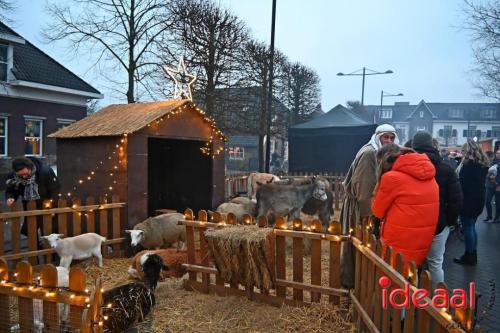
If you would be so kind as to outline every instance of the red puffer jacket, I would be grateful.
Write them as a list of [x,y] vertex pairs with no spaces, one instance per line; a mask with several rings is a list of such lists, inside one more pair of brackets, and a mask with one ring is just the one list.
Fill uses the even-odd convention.
[[385,246],[392,246],[395,253],[400,252],[404,255],[405,269],[408,261],[414,261],[418,267],[426,257],[432,242],[438,221],[439,207],[439,188],[434,178],[436,170],[426,154],[410,153],[398,157],[391,170],[385,173],[382,177],[372,205],[373,214],[383,221],[380,233]]

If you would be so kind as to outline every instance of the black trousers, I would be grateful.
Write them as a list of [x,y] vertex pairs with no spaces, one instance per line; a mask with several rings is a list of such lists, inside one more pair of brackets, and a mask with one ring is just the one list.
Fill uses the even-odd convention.
[[492,203],[491,205],[492,200],[495,196],[495,188],[487,187],[486,187],[485,206],[486,206],[487,216],[488,219],[492,219],[493,215],[492,214]]
[[500,192],[498,191],[496,191],[495,194],[495,203],[496,207],[495,211],[495,215],[494,219],[497,220],[499,220],[500,218]]

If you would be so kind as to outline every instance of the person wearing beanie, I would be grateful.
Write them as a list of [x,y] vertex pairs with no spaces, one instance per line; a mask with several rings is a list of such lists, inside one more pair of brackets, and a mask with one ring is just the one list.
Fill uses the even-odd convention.
[[[395,128],[388,124],[383,124],[377,127],[369,142],[360,149],[350,167],[343,183],[345,191],[345,197],[340,217],[343,233],[348,233],[351,228],[355,228],[360,222],[362,218],[367,218],[371,216],[371,203],[373,191],[377,182],[377,172],[376,153],[380,148],[389,143],[399,144]],[[343,242],[341,254],[341,282],[342,286],[349,289],[354,287],[354,252],[351,245]]]
[[426,154],[436,169],[435,178],[439,188],[439,215],[434,237],[429,251],[427,257],[428,266],[434,288],[440,282],[444,282],[444,276],[443,265],[446,242],[450,231],[450,227],[455,225],[461,209],[463,199],[461,187],[455,170],[448,164],[443,161],[438,150],[434,147],[432,135],[426,131],[418,131],[414,136],[412,142],[413,148],[416,152]]

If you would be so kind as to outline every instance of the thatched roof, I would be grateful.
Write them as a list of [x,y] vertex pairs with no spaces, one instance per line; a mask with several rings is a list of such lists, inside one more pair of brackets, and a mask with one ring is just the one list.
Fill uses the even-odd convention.
[[57,131],[49,135],[49,137],[56,138],[97,137],[95,136],[118,136],[133,133],[139,130],[158,119],[188,103],[194,108],[197,108],[193,103],[187,100],[167,100],[157,102],[125,104],[115,104],[108,106],[93,114],[83,119]]

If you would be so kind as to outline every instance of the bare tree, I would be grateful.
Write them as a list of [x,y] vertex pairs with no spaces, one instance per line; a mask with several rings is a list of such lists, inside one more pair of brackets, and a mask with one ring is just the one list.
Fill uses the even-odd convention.
[[[48,4],[47,9],[53,21],[44,30],[44,37],[49,42],[68,40],[76,53],[84,52],[92,56],[98,65],[109,65],[108,68],[100,68],[102,75],[112,83],[111,89],[126,96],[128,103],[135,103],[138,89],[137,85],[147,89],[147,79],[153,71],[157,70],[156,42],[169,28],[167,12],[169,0],[74,0]],[[123,78],[125,73],[126,80],[119,78],[120,73]]]
[[215,114],[216,92],[218,88],[227,87],[237,80],[239,67],[238,58],[242,46],[249,36],[246,26],[242,20],[227,9],[221,7],[210,0],[176,0],[169,9],[172,25],[169,27],[172,35],[165,35],[161,43],[162,60],[164,64],[171,64],[177,62],[179,56],[184,56],[188,67],[195,70],[198,78],[195,88],[195,94],[204,107],[206,112],[217,120],[221,115]]
[[320,81],[319,77],[315,71],[297,62],[291,64],[287,64],[284,71],[285,77],[285,83],[284,88],[283,101],[290,111],[289,125],[292,125],[303,122],[308,121],[320,102]]
[[0,21],[5,21],[7,22],[12,21],[8,18],[7,14],[13,12],[15,9],[14,1],[10,0],[0,0]]
[[[267,133],[268,105],[268,88],[270,72],[270,49],[266,44],[251,40],[244,45],[244,51],[240,60],[243,67],[242,72],[243,76],[239,83],[246,87],[252,87],[253,99],[259,102],[255,112],[240,113],[243,122],[250,126],[249,131],[258,135],[259,153],[259,170],[264,171],[264,138]],[[286,135],[286,113],[282,110],[277,110],[278,101],[274,99],[272,114],[271,134],[279,134]],[[274,56],[274,86],[277,92],[282,90],[284,74],[283,70],[287,61],[286,57],[279,51],[275,51]]]
[[472,32],[473,44],[473,50],[476,63],[476,67],[473,72],[477,77],[475,81],[476,88],[479,88],[483,95],[500,100],[500,6],[500,2],[497,0],[486,2],[476,2],[464,0],[465,5],[464,10],[467,16],[465,27]]

